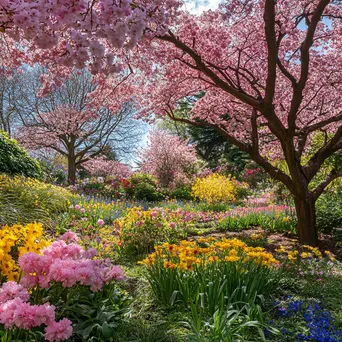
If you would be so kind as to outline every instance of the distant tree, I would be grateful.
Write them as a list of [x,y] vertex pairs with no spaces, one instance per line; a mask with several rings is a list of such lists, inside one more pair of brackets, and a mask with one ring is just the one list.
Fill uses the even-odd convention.
[[30,55],[22,50],[16,48],[16,43],[8,37],[5,38],[0,36],[0,130],[7,132],[11,137],[15,128],[18,124],[18,114],[16,108],[16,103],[19,96],[19,92],[23,77],[23,63],[29,63]]
[[142,172],[149,173],[156,177],[162,186],[167,187],[176,181],[186,182],[194,168],[197,159],[194,147],[189,145],[188,142],[183,140],[177,136],[173,136],[162,130],[156,130],[151,132],[150,131],[148,146],[142,150],[140,155],[141,159],[140,168]]
[[[54,91],[48,94],[46,98],[33,97],[29,91],[20,113],[23,125],[17,136],[23,145],[32,150],[50,149],[66,157],[68,161],[68,181],[72,184],[76,182],[76,170],[85,162],[111,149],[118,156],[132,151],[138,142],[139,132],[138,122],[133,119],[135,111],[131,104],[122,97],[122,104],[117,100],[117,111],[113,113],[107,106],[107,94],[102,94],[100,86],[87,71],[73,73],[72,77]],[[97,98],[95,102],[103,105],[94,105],[93,97]]]
[[20,85],[20,75],[16,73],[11,76],[5,75],[0,73],[0,130],[7,132],[11,136],[15,127],[19,123],[18,116],[16,108],[16,97],[18,93],[18,88]]

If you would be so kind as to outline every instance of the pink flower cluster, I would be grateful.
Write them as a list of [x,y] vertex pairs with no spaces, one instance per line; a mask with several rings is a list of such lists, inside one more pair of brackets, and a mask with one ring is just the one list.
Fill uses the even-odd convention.
[[[0,24],[7,36],[19,41],[29,41],[33,43],[36,50],[40,48],[49,50],[39,53],[46,55],[50,52],[51,56],[60,64],[70,67],[75,66],[80,69],[86,66],[87,62],[91,62],[91,70],[94,74],[104,68],[109,72],[119,71],[119,65],[114,63],[116,59],[113,50],[123,48],[130,49],[134,47],[143,36],[148,28],[150,33],[159,34],[164,33],[168,24],[179,6],[180,2],[175,0],[141,1],[133,3],[129,0],[114,1],[108,0],[95,1],[85,0],[39,0],[33,1],[11,0],[0,0],[1,11]],[[113,48],[108,51],[109,45]],[[39,55],[37,51],[37,59]]]
[[118,266],[112,265],[109,259],[103,260],[96,260],[92,259],[98,254],[95,248],[85,250],[77,244],[73,243],[67,244],[63,239],[68,240],[71,236],[70,232],[66,235],[62,236],[62,240],[55,241],[50,246],[43,250],[41,255],[30,252],[23,255],[19,258],[19,265],[24,273],[20,283],[27,288],[31,288],[38,286],[44,288],[48,288],[52,282],[60,282],[65,287],[71,287],[77,284],[89,286],[92,291],[97,291],[110,281],[115,280],[123,280],[125,277],[122,269]]
[[157,130],[150,132],[148,146],[140,151],[141,162],[140,167],[142,172],[151,174],[156,177],[161,185],[165,187],[173,186],[176,184],[187,184],[192,176],[192,169],[196,169],[197,158],[194,146],[189,145],[189,141],[184,141],[180,138],[169,134],[165,131],[161,130]]
[[15,328],[25,329],[28,330],[34,327],[38,327],[42,325],[46,325],[45,334],[46,341],[62,341],[68,339],[72,334],[72,330],[71,321],[65,318],[57,323],[55,320],[55,307],[47,303],[43,305],[32,305],[26,301],[28,301],[30,297],[28,292],[23,286],[16,283],[17,282],[9,281],[11,282],[4,283],[0,289],[0,323],[4,325],[6,329]]
[[262,193],[261,193],[256,196],[248,196],[247,200],[245,202],[247,206],[258,207],[264,206],[268,206],[275,202],[276,198],[275,199],[275,194],[270,192],[264,192]]
[[114,176],[118,178],[128,178],[132,173],[131,169],[126,165],[117,161],[109,160],[105,159],[105,158],[101,156],[96,158],[91,159],[83,164],[84,168],[88,172],[93,176]]

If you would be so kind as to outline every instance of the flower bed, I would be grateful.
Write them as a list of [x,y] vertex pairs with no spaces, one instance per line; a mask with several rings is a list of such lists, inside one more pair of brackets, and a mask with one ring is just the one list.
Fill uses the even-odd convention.
[[43,232],[42,226],[37,224],[24,226],[13,226],[13,233],[7,226],[0,231],[3,236],[2,245],[10,240],[3,249],[8,255],[17,253],[18,259],[11,259],[13,272],[3,275],[9,278],[14,274],[23,273],[19,283],[12,281],[3,283],[0,292],[0,307],[1,341],[5,342],[10,341],[29,340],[40,341],[65,341],[73,335],[84,338],[97,338],[108,339],[113,335],[116,324],[122,314],[127,302],[122,294],[117,290],[116,282],[125,278],[123,271],[119,266],[112,265],[109,259],[105,260],[97,258],[97,249],[86,250],[76,243],[77,237],[73,232],[67,232],[51,244],[42,238]]

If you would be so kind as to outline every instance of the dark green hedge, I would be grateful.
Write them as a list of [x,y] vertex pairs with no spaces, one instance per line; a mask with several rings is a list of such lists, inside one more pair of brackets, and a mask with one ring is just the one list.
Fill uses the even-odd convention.
[[0,131],[0,173],[5,173],[9,175],[22,175],[27,177],[36,178],[40,178],[43,176],[43,172],[38,161],[31,157],[26,150],[19,146],[18,142],[14,139],[10,139],[7,133]]

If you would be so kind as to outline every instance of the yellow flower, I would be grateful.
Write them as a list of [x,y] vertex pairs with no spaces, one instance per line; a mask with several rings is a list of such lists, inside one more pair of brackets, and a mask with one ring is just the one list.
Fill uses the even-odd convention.
[[281,253],[285,253],[286,251],[285,247],[281,245],[280,244],[280,248],[279,249],[275,249],[276,252]]
[[[6,280],[18,280],[19,276],[19,268],[17,264],[17,256],[20,256],[25,253],[30,252],[39,253],[42,247],[47,247],[50,243],[50,241],[42,239],[43,231],[42,225],[37,223],[33,223],[25,226],[19,225],[15,225],[11,227],[7,225],[0,229],[0,273],[8,278]],[[12,253],[16,251],[19,253]]]
[[301,257],[305,259],[305,258],[309,258],[310,257],[309,253],[303,252],[301,253]]
[[170,269],[174,269],[177,268],[177,267],[178,266],[170,261],[165,260],[164,263],[164,268]]
[[288,254],[288,260],[293,261],[297,260],[298,251],[289,251]]
[[208,258],[209,262],[214,262],[218,261],[219,257],[218,259],[218,256],[211,256]]
[[240,260],[240,257],[239,257],[235,255],[229,255],[231,256],[226,256],[225,259],[225,261],[230,262],[234,262]]
[[226,177],[216,173],[214,173],[204,178],[197,178],[195,182],[192,187],[192,194],[194,197],[209,203],[222,202],[231,202],[235,200],[237,189],[236,183],[230,177]]

